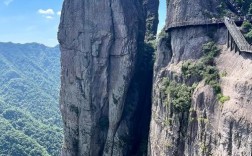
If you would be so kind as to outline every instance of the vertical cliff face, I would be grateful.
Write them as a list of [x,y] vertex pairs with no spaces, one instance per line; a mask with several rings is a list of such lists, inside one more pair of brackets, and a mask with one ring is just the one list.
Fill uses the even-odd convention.
[[[149,155],[156,156],[166,156],[170,155],[179,156],[186,155],[190,156],[207,155],[251,155],[251,126],[252,122],[250,114],[251,108],[251,98],[252,72],[247,68],[251,68],[251,55],[235,53],[226,47],[227,31],[224,26],[217,25],[215,26],[199,26],[175,28],[161,34],[158,43],[154,73],[152,113],[151,121],[149,142]],[[168,1],[167,25],[173,24],[177,22],[186,22],[192,20],[199,20],[222,16],[219,8],[221,7],[221,1],[210,0],[206,1],[188,0],[190,1],[176,0]],[[215,49],[220,49],[219,55],[210,55]],[[235,14],[226,6],[224,6],[227,14]],[[214,73],[216,73],[215,78],[211,77]],[[208,57],[213,57],[210,61]],[[216,47],[211,44],[215,43]]]
[[167,3],[169,3],[167,10],[167,25],[174,24],[172,23],[184,22],[199,21],[209,19],[220,16],[220,14],[219,14],[222,8],[220,10],[220,6],[221,2],[220,0],[168,0]]
[[[190,156],[205,155],[251,155],[252,136],[251,119],[252,72],[250,71],[252,63],[250,54],[240,54],[232,52],[225,45],[227,37],[224,25],[206,26],[194,26],[175,28],[162,32],[158,42],[155,66],[153,70],[153,55],[154,49],[151,41],[155,38],[158,20],[158,0],[109,0],[97,1],[65,0],[62,12],[62,16],[58,36],[62,53],[61,99],[60,104],[64,125],[64,143],[61,155],[100,156],[147,155],[147,145],[149,141],[148,155],[155,156],[173,155],[177,156],[186,155]],[[178,23],[197,21],[221,17],[225,14],[233,14],[234,8],[229,9],[230,4],[217,0],[167,0],[168,6],[166,26]]]
[[[144,106],[150,102],[141,101],[137,94],[147,86],[143,85],[135,87],[133,83],[135,73],[138,69],[134,67],[141,62],[141,52],[144,51],[144,38],[153,38],[156,32],[158,19],[157,21],[158,0],[117,0],[113,1],[109,0],[98,1],[84,0],[65,0],[63,5],[61,21],[59,28],[58,38],[60,43],[62,71],[61,80],[60,106],[64,124],[64,143],[62,151],[62,155],[73,156],[79,155],[83,156],[92,155],[92,156],[99,155],[123,155],[140,152],[141,142],[148,137],[139,137],[139,143],[134,145],[130,139],[139,134],[140,127],[137,126],[138,120],[144,114],[139,108],[140,105]],[[149,82],[149,80],[142,79],[144,83]],[[149,89],[151,93],[151,83],[149,83]],[[148,75],[148,71],[143,71],[143,73]],[[133,99],[137,101],[129,100]],[[146,146],[146,143],[142,145]]]

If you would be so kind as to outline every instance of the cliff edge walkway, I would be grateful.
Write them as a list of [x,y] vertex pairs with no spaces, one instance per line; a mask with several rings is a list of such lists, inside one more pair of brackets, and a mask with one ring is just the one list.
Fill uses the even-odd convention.
[[231,49],[231,50],[235,49],[235,52],[239,51],[240,52],[252,53],[252,47],[247,41],[244,36],[239,29],[236,24],[237,23],[242,23],[244,20],[241,18],[232,19],[227,17],[222,18],[224,19],[214,19],[216,18],[211,19],[194,21],[195,20],[190,21],[180,22],[174,22],[170,24],[166,27],[166,31],[168,31],[171,29],[183,27],[195,26],[222,25],[222,24],[226,26],[228,31],[228,39],[227,46],[232,48]]

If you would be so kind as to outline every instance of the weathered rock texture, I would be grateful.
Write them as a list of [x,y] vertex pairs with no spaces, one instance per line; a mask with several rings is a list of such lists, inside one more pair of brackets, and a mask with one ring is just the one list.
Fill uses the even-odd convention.
[[167,3],[169,3],[167,11],[167,24],[172,24],[178,22],[196,21],[200,21],[210,19],[215,16],[218,15],[219,10],[217,9],[220,4],[220,0],[168,0]]
[[[181,156],[185,155],[189,156],[210,155],[218,156],[235,155],[251,155],[252,150],[251,148],[252,142],[251,135],[252,127],[251,109],[252,92],[251,88],[252,84],[252,70],[252,60],[250,54],[241,54],[235,53],[226,48],[226,31],[225,27],[215,26],[216,27],[198,26],[197,27],[175,28],[161,35],[158,43],[156,59],[154,70],[153,95],[152,113],[149,142],[149,155],[154,156]],[[191,109],[186,112],[181,113],[175,112],[172,105],[167,105],[163,93],[162,79],[167,77],[171,80],[182,83],[185,82],[182,77],[181,69],[182,63],[188,60],[198,60],[202,55],[202,45],[213,39],[221,49],[221,53],[215,60],[216,65],[220,73],[225,73],[221,80],[221,87],[224,95],[228,96],[231,98],[223,104],[219,102],[211,86],[205,84],[204,81],[200,81],[197,86],[192,95]],[[220,1],[210,0],[170,0],[168,9],[167,24],[173,23],[177,21],[181,22],[189,20],[198,20],[206,18],[203,11],[206,10],[211,14],[219,14],[215,9]],[[186,82],[192,84],[193,80]]]
[[[201,51],[202,47],[202,44],[207,42],[211,39],[206,35],[206,30],[203,28],[193,28],[185,28],[177,30],[173,30],[170,34],[167,34],[163,37],[160,40],[157,52],[157,60],[155,64],[155,72],[153,86],[153,93],[152,116],[150,130],[150,155],[154,156],[177,155],[183,155],[185,142],[184,138],[181,138],[182,132],[182,128],[186,129],[187,127],[188,113],[183,113],[177,114],[173,113],[174,110],[165,106],[164,98],[162,96],[162,79],[165,77],[169,77],[169,79],[174,80],[181,82],[181,68],[182,62],[188,59],[197,59],[202,55]],[[164,121],[169,118],[173,120],[172,126],[167,126]]]
[[232,156],[241,155],[248,156],[252,154],[252,150],[251,148],[252,142],[251,138],[252,126],[251,110],[252,110],[251,104],[252,96],[252,72],[249,70],[252,66],[252,57],[246,54],[237,54],[223,46],[220,56],[216,60],[217,66],[221,73],[226,73],[226,75],[221,78],[221,86],[223,90],[223,94],[229,96],[231,99],[223,104],[217,101],[213,91],[211,87],[199,84],[193,95],[193,101],[192,110],[196,110],[196,116],[197,120],[190,122],[188,129],[188,138],[185,144],[185,155],[215,155],[219,156],[226,155],[234,155]]
[[[61,58],[62,68],[60,102],[60,106],[64,124],[64,145],[62,151],[62,155],[71,156],[96,156],[100,155],[109,156],[132,155],[141,153],[141,147],[144,149],[148,142],[144,143],[148,136],[148,131],[145,137],[138,137],[138,144],[130,139],[140,134],[140,129],[145,133],[149,123],[142,126],[146,129],[141,129],[139,121],[143,121],[144,110],[139,109],[139,104],[144,108],[146,103],[150,108],[150,97],[148,102],[142,101],[138,94],[143,90],[149,90],[149,98],[151,93],[151,83],[148,77],[141,80],[144,83],[137,87],[133,83],[132,79],[135,80],[135,65],[141,64],[140,57],[140,53],[144,48],[144,37],[148,40],[154,38],[156,32],[158,20],[157,21],[158,0],[78,0],[65,0],[63,5],[61,21],[58,36],[62,53]],[[148,70],[143,72],[143,75],[150,75]]]

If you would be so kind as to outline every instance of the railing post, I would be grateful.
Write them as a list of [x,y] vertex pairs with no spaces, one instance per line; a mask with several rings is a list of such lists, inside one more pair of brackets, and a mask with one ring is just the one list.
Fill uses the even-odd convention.
[[236,53],[238,49],[237,44],[235,44],[235,53]]
[[231,36],[231,52],[233,49],[233,38]]
[[227,43],[227,48],[231,47],[230,46],[230,35],[228,29],[227,32],[227,38],[228,36]]

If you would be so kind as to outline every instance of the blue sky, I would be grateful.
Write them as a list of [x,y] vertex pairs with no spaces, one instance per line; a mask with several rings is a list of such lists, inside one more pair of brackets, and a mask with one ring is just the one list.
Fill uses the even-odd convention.
[[165,24],[166,14],[166,0],[160,0],[159,9],[159,21],[158,32],[160,32],[162,28],[163,28]]
[[[0,23],[1,27],[0,32],[0,42],[28,43],[32,42],[36,42],[44,44],[48,46],[54,46],[58,44],[57,39],[57,31],[60,18],[60,13],[63,1],[64,0],[0,0]],[[164,24],[165,16],[165,0],[160,0],[160,10],[159,12],[160,16],[160,20],[159,31]]]

